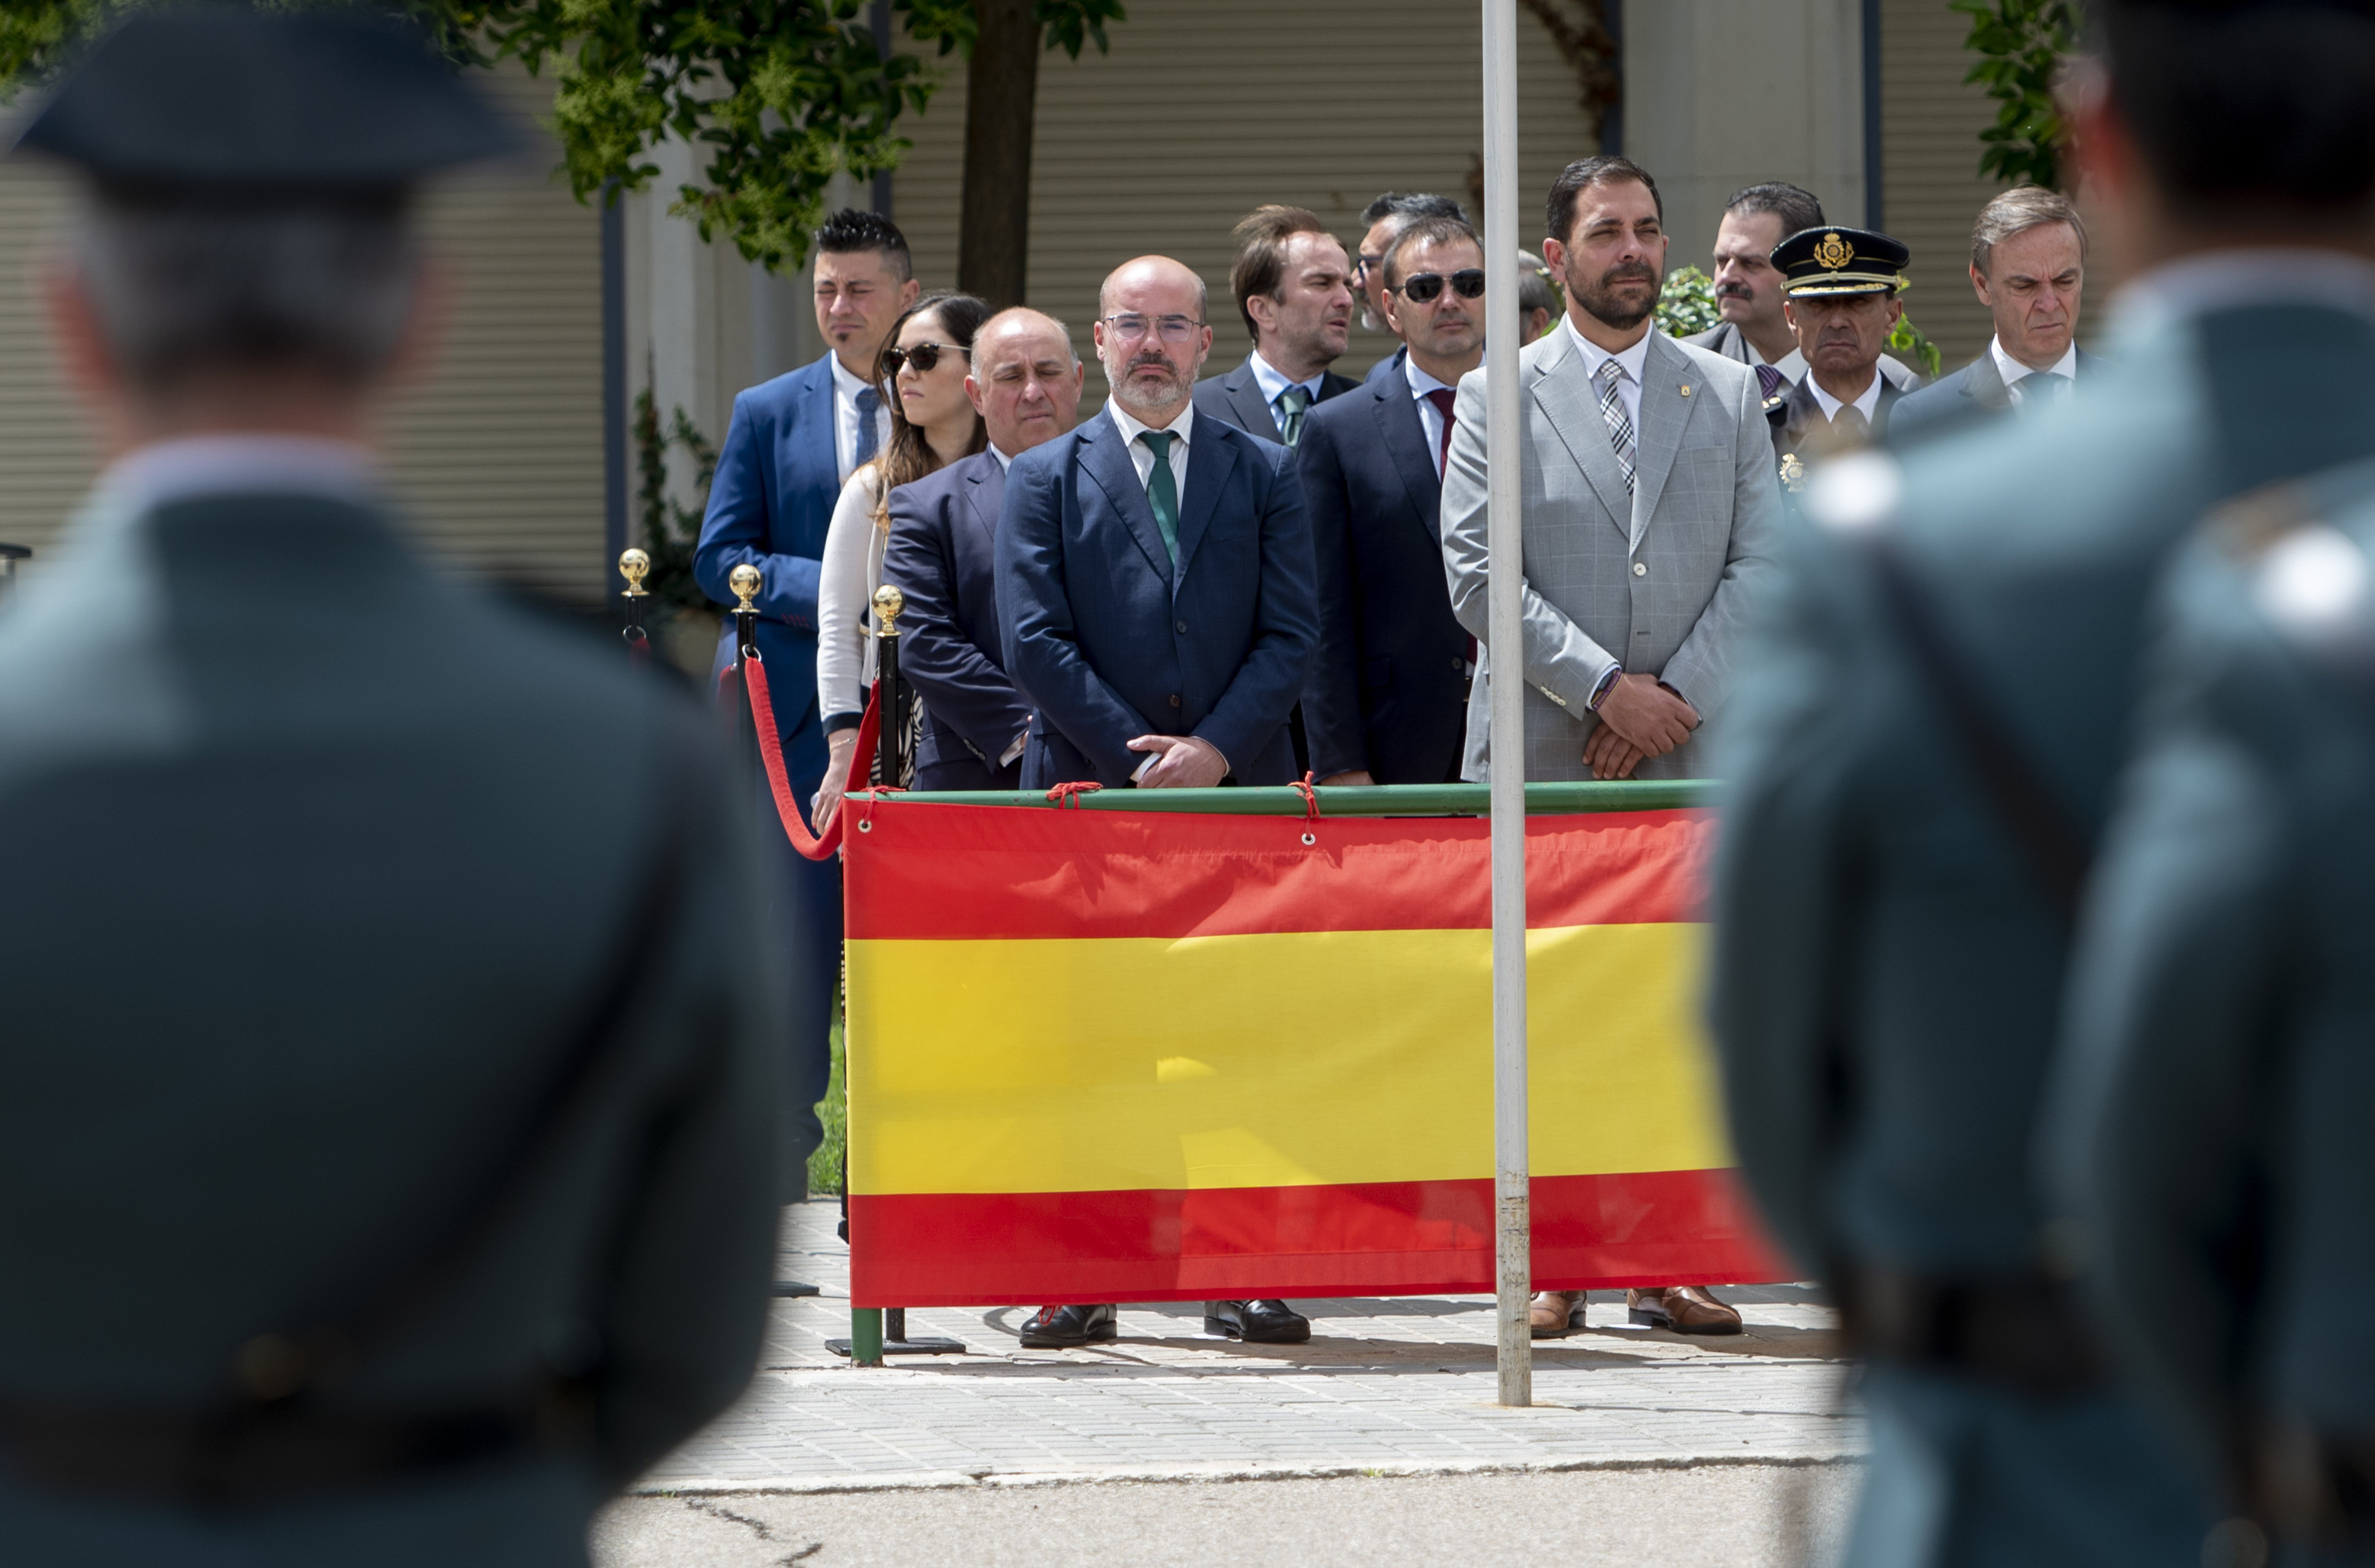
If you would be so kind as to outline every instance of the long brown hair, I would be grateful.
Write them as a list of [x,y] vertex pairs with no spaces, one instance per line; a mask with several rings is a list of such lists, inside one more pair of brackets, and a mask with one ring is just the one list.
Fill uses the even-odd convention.
[[[970,353],[976,332],[992,312],[986,301],[966,294],[948,291],[924,294],[894,321],[873,369],[873,383],[880,389],[893,414],[889,442],[875,461],[881,480],[872,518],[877,527],[888,531],[888,501],[892,490],[933,473],[942,465],[922,429],[907,419],[883,356],[897,346],[903,329],[912,319],[928,312],[937,314],[952,346]],[[987,447],[985,425],[976,412],[964,455],[977,454]]]

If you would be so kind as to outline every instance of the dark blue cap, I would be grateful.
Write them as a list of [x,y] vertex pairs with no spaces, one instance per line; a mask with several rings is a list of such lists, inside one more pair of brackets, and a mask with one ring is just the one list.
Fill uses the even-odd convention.
[[353,7],[266,11],[244,5],[217,4],[135,14],[108,33],[72,68],[24,128],[16,145],[78,166],[106,186],[291,195],[397,190],[442,169],[502,156],[517,145],[503,119],[411,26],[385,14]]

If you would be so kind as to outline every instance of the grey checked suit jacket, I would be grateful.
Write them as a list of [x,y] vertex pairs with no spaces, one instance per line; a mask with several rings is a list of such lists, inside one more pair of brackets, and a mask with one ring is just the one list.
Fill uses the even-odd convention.
[[[1596,395],[1567,332],[1554,330],[1519,353],[1525,593],[1526,777],[1534,782],[1589,778],[1581,749],[1599,721],[1584,705],[1611,657],[1631,673],[1654,673],[1691,702],[1705,722],[1680,749],[1639,766],[1637,777],[1702,777],[1731,679],[1732,660],[1753,603],[1771,587],[1781,513],[1768,428],[1753,372],[1741,364],[1652,330],[1644,370],[1635,492],[1629,500]],[[1462,378],[1442,499],[1442,540],[1454,615],[1483,643],[1487,637],[1486,397],[1482,370]],[[1469,707],[1465,777],[1485,779],[1493,650],[1483,649]]]

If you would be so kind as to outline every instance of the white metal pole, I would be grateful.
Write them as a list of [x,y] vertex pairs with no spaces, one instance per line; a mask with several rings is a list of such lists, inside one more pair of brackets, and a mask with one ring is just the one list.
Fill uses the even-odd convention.
[[1489,580],[1490,768],[1498,1402],[1505,1407],[1530,1405],[1531,1347],[1527,1313],[1531,1292],[1529,1173],[1522,610],[1518,361],[1516,47],[1516,0],[1483,0],[1484,229],[1488,288],[1485,301]]

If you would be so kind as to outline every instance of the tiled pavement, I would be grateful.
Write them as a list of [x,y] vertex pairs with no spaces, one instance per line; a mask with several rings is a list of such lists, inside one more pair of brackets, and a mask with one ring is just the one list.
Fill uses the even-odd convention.
[[1204,1338],[1197,1303],[1124,1306],[1119,1341],[1078,1351],[1024,1351],[1015,1331],[1032,1306],[911,1311],[909,1331],[961,1338],[969,1354],[895,1360],[885,1369],[854,1369],[825,1352],[824,1339],[848,1334],[846,1252],[833,1235],[834,1205],[821,1200],[787,1211],[782,1271],[822,1285],[822,1297],[778,1302],[762,1373],[748,1397],[644,1479],[640,1491],[813,1491],[1093,1479],[1582,1468],[1838,1459],[1861,1452],[1861,1422],[1844,1405],[1832,1316],[1795,1286],[1722,1290],[1742,1309],[1749,1330],[1734,1338],[1687,1338],[1625,1326],[1621,1291],[1594,1293],[1587,1331],[1535,1345],[1534,1408],[1513,1410],[1495,1406],[1491,1300],[1479,1296],[1296,1302],[1315,1321],[1308,1345],[1247,1348]]

